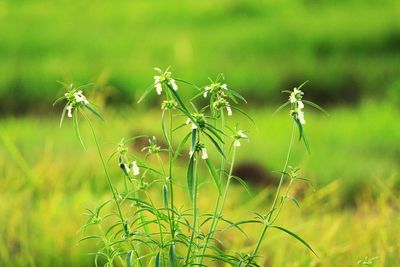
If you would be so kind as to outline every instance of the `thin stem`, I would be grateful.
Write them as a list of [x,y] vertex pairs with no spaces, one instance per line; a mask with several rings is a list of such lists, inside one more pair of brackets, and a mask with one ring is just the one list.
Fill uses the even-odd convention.
[[170,122],[169,129],[169,187],[171,203],[171,208],[172,212],[171,217],[171,237],[174,244],[175,236],[175,224],[174,205],[174,198],[173,183],[172,179],[173,169],[173,161],[172,163],[173,157],[172,145],[173,137],[173,126],[172,113],[170,109],[169,111],[169,124]]
[[258,251],[263,240],[267,230],[270,226],[270,221],[278,200],[284,179],[286,170],[287,169],[291,153],[294,140],[295,126],[296,126],[294,121],[293,123],[291,137],[291,138],[286,159],[280,179],[280,180],[274,200],[270,210],[268,213],[268,217],[265,223],[265,225],[259,238],[254,250],[249,258],[250,259],[246,266],[248,266],[251,260],[254,258]]
[[192,232],[186,258],[185,263],[188,264],[192,247],[197,226],[198,221],[197,202],[197,197],[198,177],[198,159],[197,155],[197,151],[194,156],[194,163],[195,161],[194,170],[194,174],[195,172],[194,179],[194,186],[192,198],[193,198],[193,215]]
[[[98,154],[102,163],[103,168],[106,175],[108,185],[113,196],[114,201],[117,207],[119,217],[121,221],[121,224],[124,225],[125,220],[124,220],[120,205],[114,188],[112,184],[110,176],[108,172],[104,158],[101,152],[100,146],[98,142],[97,136],[94,130],[94,128],[90,120],[84,111],[81,111],[81,112],[88,123],[90,127],[96,146]],[[143,265],[140,259],[139,262],[140,266],[144,266]],[[134,250],[136,255],[138,256],[137,253],[136,249],[132,249]]]

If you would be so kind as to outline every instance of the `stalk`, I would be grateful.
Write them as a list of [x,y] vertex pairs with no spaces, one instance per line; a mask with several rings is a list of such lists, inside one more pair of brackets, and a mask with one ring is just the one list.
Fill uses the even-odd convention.
[[[82,113],[84,117],[88,122],[95,142],[98,154],[102,164],[102,166],[106,176],[108,185],[113,196],[114,201],[117,207],[119,217],[122,225],[124,225],[125,220],[124,220],[120,205],[115,191],[111,181],[110,175],[109,175],[107,167],[99,145],[96,133],[90,120],[85,113],[82,110],[81,114]],[[144,266],[143,265],[140,259],[139,262],[140,266]],[[132,249],[134,250],[136,255],[138,256],[137,253],[136,249]]]
[[[265,223],[265,225],[259,238],[254,250],[249,258],[249,261],[246,266],[248,266],[251,260],[254,258],[258,251],[266,233],[266,232],[270,225],[270,223],[269,223],[275,209],[280,193],[284,179],[285,176],[284,173],[287,169],[291,153],[292,147],[294,140],[295,126],[296,126],[294,121],[293,123],[291,137],[291,138],[286,159],[280,179],[280,183],[279,183],[275,197],[271,208],[269,212],[268,213],[268,218]],[[275,219],[277,218],[276,216]]]
[[193,197],[192,195],[193,201],[193,215],[192,232],[186,258],[185,263],[188,264],[192,247],[196,230],[198,221],[197,202],[197,197],[198,177],[198,157],[194,155],[197,158],[193,159],[195,160],[194,171],[195,175],[194,176],[194,182]]
[[171,203],[171,208],[172,212],[171,217],[171,237],[174,244],[175,236],[175,223],[174,204],[174,198],[173,183],[172,179],[173,167],[173,161],[172,163],[173,155],[172,147],[173,129],[172,113],[170,109],[169,112],[169,123],[170,121],[169,130],[169,187]]

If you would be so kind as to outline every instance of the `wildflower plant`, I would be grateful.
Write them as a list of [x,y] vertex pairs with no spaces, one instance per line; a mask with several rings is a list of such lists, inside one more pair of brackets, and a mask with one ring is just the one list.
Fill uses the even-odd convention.
[[[104,119],[82,92],[80,87],[65,85],[67,93],[55,102],[66,101],[62,115],[61,122],[66,114],[74,119],[74,127],[79,140],[83,144],[79,131],[78,113],[89,123],[112,198],[92,210],[88,210],[89,219],[82,229],[97,228],[97,234],[91,235],[87,234],[82,240],[97,240],[102,247],[94,254],[96,265],[103,263],[107,266],[206,266],[216,262],[219,267],[222,262],[234,266],[261,266],[261,257],[258,253],[268,229],[277,229],[290,235],[302,243],[315,254],[310,245],[298,235],[275,223],[288,198],[299,206],[298,202],[290,193],[290,188],[295,181],[310,181],[298,176],[299,169],[289,166],[291,151],[294,141],[295,127],[299,129],[301,139],[309,147],[304,131],[304,103],[322,110],[318,105],[303,99],[302,85],[292,91],[283,91],[289,93],[289,100],[278,109],[291,105],[290,114],[293,120],[292,133],[288,152],[274,199],[270,209],[253,217],[234,222],[225,216],[224,211],[232,179],[237,180],[248,190],[246,183],[239,177],[232,175],[237,154],[249,139],[248,132],[239,128],[237,124],[233,127],[227,124],[226,116],[233,117],[236,112],[252,119],[238,107],[242,103],[248,103],[240,94],[229,88],[221,74],[204,87],[198,87],[186,81],[174,77],[169,68],[164,71],[157,68],[153,84],[147,89],[139,101],[154,90],[161,99],[161,126],[165,147],[157,142],[156,137],[139,136],[120,140],[107,162],[101,151],[95,130],[86,111],[93,113],[97,118]],[[234,252],[218,248],[218,232],[226,230],[220,223],[226,224],[245,235],[242,225],[247,224],[261,225],[259,237],[252,250]],[[216,200],[212,213],[204,213],[198,208],[199,190],[199,182],[209,178],[215,188]],[[174,195],[176,185],[180,176],[176,167],[178,158],[186,161],[186,181],[189,203],[176,203]],[[129,152],[129,144],[141,138],[148,138],[148,145],[133,153]],[[188,102],[184,102],[179,93],[181,88],[194,88],[194,97]],[[109,167],[121,169],[121,182],[113,183],[108,170]],[[198,107],[198,98],[208,99],[207,106]],[[154,190],[162,199],[162,205],[152,198]],[[283,183],[287,178],[290,182],[284,191]],[[182,153],[188,147],[189,153]],[[107,213],[105,207],[113,211]],[[175,138],[184,135],[182,139]]]

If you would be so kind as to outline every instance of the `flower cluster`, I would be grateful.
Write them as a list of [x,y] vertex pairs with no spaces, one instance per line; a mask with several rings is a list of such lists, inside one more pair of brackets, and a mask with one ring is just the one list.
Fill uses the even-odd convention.
[[175,80],[172,77],[172,75],[170,71],[168,71],[168,69],[164,72],[163,73],[160,69],[156,69],[159,73],[160,71],[160,75],[158,75],[154,76],[154,88],[155,88],[158,95],[161,95],[163,88],[163,84],[164,84],[171,87],[173,90],[177,91],[178,89],[178,87]]
[[131,175],[135,176],[139,175],[140,171],[139,166],[138,166],[136,161],[131,161],[133,162],[127,163],[123,162],[122,158],[120,156],[120,160],[119,165],[120,167],[123,171],[126,176],[130,177]]
[[304,113],[303,108],[304,110],[304,105],[302,101],[302,97],[304,94],[300,89],[294,88],[293,92],[290,93],[289,100],[292,106],[292,108],[290,112],[290,115],[297,119],[303,126],[306,122],[304,118]]
[[195,151],[196,152],[201,152],[202,156],[201,156],[203,160],[205,160],[209,157],[208,156],[207,150],[204,144],[199,144],[201,143],[197,144],[194,148],[194,151],[191,150],[189,153],[190,157],[192,157]]
[[[82,91],[81,90],[77,91],[75,90],[71,90],[64,94],[64,95],[68,102],[68,104],[66,107],[68,117],[72,117],[72,113],[73,109],[79,107],[77,106],[87,105],[90,103],[89,102],[85,96],[84,96]],[[73,85],[69,86],[72,87],[72,86]]]
[[227,84],[216,83],[212,83],[204,88],[204,90],[203,95],[205,99],[209,95],[215,96],[215,100],[213,104],[213,108],[218,111],[223,111],[221,110],[226,109],[228,116],[232,116],[232,110],[229,103],[226,99],[228,97],[227,93],[228,89]]
[[178,105],[176,101],[172,99],[173,100],[164,100],[161,105],[161,109],[164,110],[168,110],[175,109]]
[[240,140],[245,139],[243,140],[247,140],[249,139],[247,135],[241,130],[239,130],[233,137],[234,141],[233,145],[236,147],[240,147],[241,145]]
[[148,140],[149,144],[150,145],[145,147],[141,150],[143,151],[147,150],[148,151],[147,156],[152,155],[158,154],[161,150],[161,148],[162,147],[158,146],[157,141],[155,136],[152,137],[152,138]]
[[188,125],[192,122],[192,129],[197,129],[199,127],[201,129],[203,129],[204,128],[206,124],[205,115],[201,113],[195,113],[191,114],[194,120],[193,122],[189,117],[186,121],[187,126]]

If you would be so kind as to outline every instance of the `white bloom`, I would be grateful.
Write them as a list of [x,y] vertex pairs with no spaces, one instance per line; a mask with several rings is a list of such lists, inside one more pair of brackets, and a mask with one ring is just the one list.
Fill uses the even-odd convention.
[[226,108],[228,116],[232,116],[232,108],[231,110],[230,106],[227,106]]
[[173,90],[177,91],[178,89],[178,87],[174,79],[171,78],[169,81],[169,83],[173,89]]
[[72,111],[73,107],[71,102],[67,107],[68,108],[66,108],[68,112],[67,116],[68,114],[68,117],[72,117]]
[[161,95],[162,91],[162,83],[161,85],[162,77],[160,76],[154,76],[154,86],[158,95]]
[[208,157],[207,149],[206,148],[202,148],[202,159],[204,159],[204,160],[208,158]]
[[204,91],[203,95],[205,99],[206,98],[207,98],[208,91]]
[[302,110],[298,110],[298,111],[297,115],[299,120],[302,125],[304,125],[306,122],[304,118],[304,112]]
[[295,103],[297,100],[295,94],[292,92],[290,95],[289,99],[290,103]]
[[82,91],[79,91],[75,93],[74,92],[74,96],[76,100],[76,102],[80,103],[81,102],[82,102],[86,105],[90,104],[89,103],[89,102],[85,96],[83,95]]
[[234,141],[234,146],[236,147],[240,147],[241,145],[240,140],[238,139]]
[[248,137],[241,129],[239,132],[238,130],[238,134],[241,138],[245,139],[248,139]]
[[138,166],[136,161],[133,161],[132,164],[132,172],[134,176],[137,176],[140,172],[140,170]]
[[185,123],[187,124],[185,125],[188,125],[192,122],[192,130],[197,129],[197,125],[190,120],[192,119],[188,118]]
[[221,89],[226,90],[227,90],[227,84],[222,84],[220,87]]
[[298,101],[298,109],[300,110],[304,108],[304,105],[302,101],[300,101],[302,100]]

